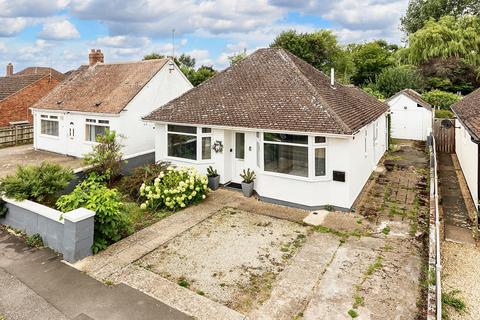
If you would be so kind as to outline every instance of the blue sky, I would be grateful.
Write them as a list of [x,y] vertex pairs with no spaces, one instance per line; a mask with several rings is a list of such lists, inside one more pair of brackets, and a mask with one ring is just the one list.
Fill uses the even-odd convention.
[[304,33],[324,28],[333,30],[341,43],[360,42],[381,38],[400,44],[402,35],[398,28],[400,18],[404,13],[409,0],[338,0],[334,1],[316,0],[140,0],[132,1],[110,0],[0,0],[0,66],[12,62],[17,71],[28,66],[52,66],[61,71],[67,71],[87,62],[89,49],[98,48],[104,50],[106,62],[138,60],[152,51],[170,55],[172,51],[171,31],[175,29],[175,53],[186,53],[196,57],[197,65],[206,64],[221,69],[228,65],[228,56],[246,50],[251,52],[260,47],[268,46],[279,32],[293,28]]

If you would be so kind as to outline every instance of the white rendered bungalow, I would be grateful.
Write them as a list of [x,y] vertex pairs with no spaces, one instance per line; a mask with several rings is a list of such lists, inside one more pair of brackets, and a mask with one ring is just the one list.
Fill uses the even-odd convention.
[[195,88],[154,111],[143,120],[155,123],[156,160],[166,160],[181,166],[193,166],[205,173],[207,167],[211,165],[219,171],[221,183],[235,185],[241,182],[240,172],[249,167],[256,172],[255,190],[262,200],[314,210],[330,204],[338,208],[350,208],[387,148],[386,115],[389,107],[355,87],[339,85],[310,65],[283,49],[271,48],[259,50]]
[[419,93],[411,89],[404,89],[385,101],[390,106],[391,116],[391,138],[425,141],[432,131],[433,115],[432,107],[428,102],[424,101]]
[[89,66],[83,66],[74,72],[51,92],[32,107],[34,122],[34,148],[77,157],[81,157],[92,149],[98,135],[104,133],[106,129],[113,130],[125,138],[121,141],[124,145],[123,152],[126,158],[153,152],[154,147],[153,126],[142,121],[141,117],[153,111],[156,106],[163,104],[191,89],[192,85],[175,64],[170,59],[164,59],[124,63],[103,64],[103,53],[99,50],[92,50],[89,57],[90,62]]
[[479,169],[480,159],[480,89],[471,93],[455,104],[452,109],[456,116],[457,120],[455,126],[455,143],[456,153],[474,203],[478,211],[479,205],[480,173]]

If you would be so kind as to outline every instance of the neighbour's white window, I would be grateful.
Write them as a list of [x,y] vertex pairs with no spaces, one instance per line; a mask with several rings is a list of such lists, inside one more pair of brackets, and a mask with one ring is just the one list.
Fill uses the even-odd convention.
[[46,135],[59,137],[59,125],[58,116],[55,116],[41,115],[41,134]]
[[299,176],[308,177],[308,136],[304,135],[297,135],[273,133],[264,133],[263,137],[264,139],[264,170],[272,172]]
[[107,132],[106,131],[110,129],[109,124],[109,120],[86,119],[85,134],[85,139],[86,141],[97,142],[99,136],[103,135]]
[[[205,160],[210,160],[212,156],[212,132],[211,128],[201,128],[200,130],[193,126],[173,125],[167,125],[167,138],[168,156],[192,160],[196,160],[200,159]],[[196,154],[198,149],[201,154]]]

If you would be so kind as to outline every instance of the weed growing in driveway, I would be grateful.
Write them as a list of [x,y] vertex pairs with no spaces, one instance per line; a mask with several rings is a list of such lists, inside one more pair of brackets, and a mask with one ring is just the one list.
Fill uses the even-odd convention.
[[202,290],[198,290],[195,292],[199,295],[204,296],[205,294]]
[[442,301],[443,311],[442,318],[445,319],[450,319],[450,316],[447,309],[444,306],[448,306],[452,308],[456,311],[458,312],[462,312],[466,309],[466,305],[462,298],[459,298],[457,295],[461,292],[458,290],[453,290],[451,291],[442,293]]
[[387,226],[383,228],[381,232],[385,235],[388,235],[389,234],[391,230],[389,226]]
[[357,311],[353,309],[351,309],[348,311],[348,315],[353,319],[358,317],[359,315]]
[[377,255],[375,260],[367,269],[364,274],[360,284],[355,285],[354,295],[353,297],[354,301],[352,305],[352,309],[349,310],[348,313],[353,319],[359,316],[359,315],[357,310],[359,306],[364,306],[364,297],[359,293],[363,289],[363,285],[368,278],[378,270],[383,267],[383,255]]
[[42,237],[41,237],[39,233],[28,236],[26,239],[26,243],[28,246],[34,248],[32,247],[39,248],[44,246],[44,245]]
[[112,286],[113,285],[113,281],[108,279],[104,279],[103,282],[104,284],[108,286]]
[[329,233],[337,236],[345,240],[352,236],[358,237],[359,238],[366,235],[361,230],[357,229],[356,229],[352,231],[342,231],[331,228],[324,226],[320,225],[313,228],[318,232],[325,233]]
[[354,301],[353,308],[356,309],[360,306],[363,306],[364,304],[364,297],[357,293],[354,296]]
[[177,283],[179,285],[185,288],[187,288],[191,285],[190,284],[186,278],[183,277],[179,279]]
[[382,262],[383,258],[381,255],[378,255],[375,260],[373,264],[370,265],[365,273],[365,281],[367,277],[371,275],[376,271],[382,268],[383,266]]

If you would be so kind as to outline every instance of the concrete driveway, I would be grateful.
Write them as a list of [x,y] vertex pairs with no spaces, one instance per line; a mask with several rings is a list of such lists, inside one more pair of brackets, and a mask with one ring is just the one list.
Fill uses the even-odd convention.
[[[260,202],[253,198],[244,198],[240,192],[221,189],[214,192],[201,204],[187,208],[113,245],[103,252],[75,263],[75,267],[100,280],[129,285],[185,313],[200,319],[343,319],[348,320],[355,316],[359,319],[414,319],[423,312],[416,304],[423,298],[420,287],[422,264],[422,244],[411,233],[412,220],[381,214],[373,221],[367,220],[358,213],[328,212],[319,228],[309,227],[299,224],[310,212]],[[301,236],[302,241],[289,242],[290,230]],[[279,258],[277,243],[281,243],[280,251],[286,255]],[[372,188],[374,195],[367,191],[367,197],[376,195],[376,188]],[[249,254],[249,259],[242,258]]]
[[44,161],[57,163],[70,168],[75,169],[82,167],[82,159],[62,155],[45,151],[35,150],[31,144],[25,145],[4,148],[0,149],[0,177],[2,177],[14,173],[18,165],[35,164],[39,164]]

